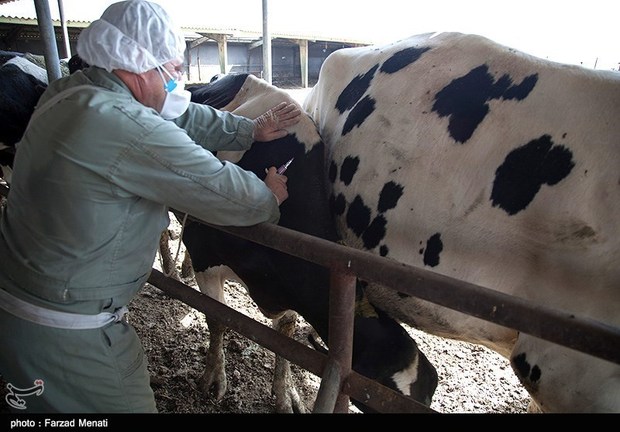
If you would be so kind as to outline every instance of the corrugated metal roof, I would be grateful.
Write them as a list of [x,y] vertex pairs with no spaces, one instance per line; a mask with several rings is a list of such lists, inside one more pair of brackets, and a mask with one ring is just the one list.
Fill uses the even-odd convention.
[[[252,16],[256,15],[254,19],[249,20],[246,15],[250,12],[246,3],[245,13],[240,15],[236,7],[243,4],[241,0],[225,3],[215,14],[211,6],[206,6],[200,1],[195,0],[186,4],[200,4],[202,8],[194,13],[181,13],[176,18],[177,22],[185,33],[227,34],[234,38],[244,39],[248,38],[259,39],[262,35],[262,22],[260,18],[260,2],[253,3]],[[361,45],[368,45],[372,41],[348,37],[336,29],[318,31],[312,26],[305,28],[299,24],[282,26],[272,22],[270,26],[271,38],[278,38],[316,40]],[[93,20],[97,19],[106,7],[117,0],[91,0],[87,1],[63,0],[64,15],[69,27],[84,28]],[[36,13],[32,0],[25,2],[18,0],[0,0],[0,5],[7,3],[24,3],[17,6],[10,5],[0,9],[0,23],[25,24],[36,24]],[[50,4],[50,10],[55,26],[61,26],[58,18],[57,0],[48,0]],[[166,7],[174,4],[179,0],[154,0]],[[170,7],[171,12],[179,13],[178,8]],[[192,7],[183,11],[193,11]],[[204,12],[209,9],[211,13]]]

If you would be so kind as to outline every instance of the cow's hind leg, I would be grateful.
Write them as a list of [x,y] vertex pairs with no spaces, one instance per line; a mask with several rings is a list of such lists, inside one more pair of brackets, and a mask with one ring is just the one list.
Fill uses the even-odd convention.
[[194,276],[190,254],[186,251],[184,255],[184,258],[182,262],[181,269],[181,277],[185,279],[188,279]]
[[[205,393],[214,392],[218,401],[222,399],[227,389],[227,380],[225,370],[224,335],[227,327],[207,317],[206,318],[210,333],[209,342],[205,364],[206,370],[198,382],[200,389]],[[274,375],[272,386],[272,391],[276,399],[276,411],[280,413],[303,413],[307,412],[292,381],[292,374],[289,361],[276,354]],[[216,266],[201,272],[195,272],[195,278],[201,292],[225,304],[224,288],[226,280],[234,280],[239,282],[247,289],[234,272],[228,266]],[[291,338],[294,334],[297,317],[296,313],[292,311],[287,311],[276,317],[267,315],[272,319],[274,329]]]
[[207,320],[210,333],[209,345],[205,362],[205,371],[199,380],[198,384],[200,389],[206,394],[210,392],[212,388],[217,401],[222,399],[227,389],[227,379],[225,371],[225,359],[223,345],[223,337],[227,327],[208,319]]
[[[292,371],[288,360],[276,354],[274,374],[272,386],[272,391],[276,398],[276,411],[279,413],[306,413],[306,409],[300,398],[292,379]],[[297,313],[293,311],[287,311],[280,316],[273,319],[273,328],[288,337],[293,337],[296,326],[297,317]]]
[[[209,393],[213,387],[214,395],[219,402],[227,391],[227,379],[225,371],[225,357],[223,343],[226,326],[215,321],[207,316],[206,318],[210,333],[209,344],[205,361],[205,372],[199,380],[198,384],[200,388],[204,393]],[[198,272],[194,275],[201,292],[225,304],[224,291],[224,284],[229,273],[228,268],[224,266],[210,268],[203,272]]]
[[162,271],[165,275],[173,278],[179,280],[175,265],[175,261],[170,250],[171,235],[168,227],[162,233],[160,237],[159,244],[159,251],[161,259],[161,265]]

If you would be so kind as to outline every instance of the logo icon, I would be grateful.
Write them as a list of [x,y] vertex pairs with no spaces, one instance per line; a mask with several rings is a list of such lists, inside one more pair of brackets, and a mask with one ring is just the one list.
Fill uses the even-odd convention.
[[36,379],[34,382],[34,386],[29,388],[23,389],[18,388],[9,383],[6,387],[9,391],[5,398],[6,402],[13,408],[21,410],[26,409],[26,401],[20,397],[25,397],[34,395],[39,396],[43,393],[44,389],[44,381],[41,379]]

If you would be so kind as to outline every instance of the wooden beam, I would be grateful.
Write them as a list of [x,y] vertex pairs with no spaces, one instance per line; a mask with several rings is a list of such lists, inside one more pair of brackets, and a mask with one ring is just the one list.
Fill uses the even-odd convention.
[[308,76],[308,39],[290,39],[291,42],[299,46],[300,62],[301,80],[301,84],[302,88],[307,88],[309,83]]
[[250,51],[257,48],[262,47],[263,43],[263,39],[259,40],[249,44],[248,51]]
[[300,40],[299,43],[300,58],[301,80],[301,84],[302,88],[307,88],[309,84],[308,73],[308,60],[309,56],[308,49],[308,40]]
[[205,36],[190,42],[189,47],[191,49],[197,47],[202,44],[210,40],[214,40],[210,37],[207,37]]
[[225,74],[227,73],[227,39],[228,39],[227,35],[221,34],[219,35],[214,35],[214,39],[216,40],[218,45],[219,59],[220,69],[220,73]]

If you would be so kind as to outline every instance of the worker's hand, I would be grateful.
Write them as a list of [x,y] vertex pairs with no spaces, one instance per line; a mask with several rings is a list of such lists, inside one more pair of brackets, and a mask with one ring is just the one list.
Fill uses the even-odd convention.
[[301,111],[298,106],[293,103],[282,102],[258,117],[254,120],[254,125],[253,140],[261,142],[271,141],[286,136],[288,133],[287,128],[296,124],[301,118]]
[[277,174],[277,170],[276,167],[272,167],[267,170],[267,174],[264,182],[272,192],[276,198],[279,205],[283,203],[288,197],[287,184],[286,186],[287,177],[283,175]]

